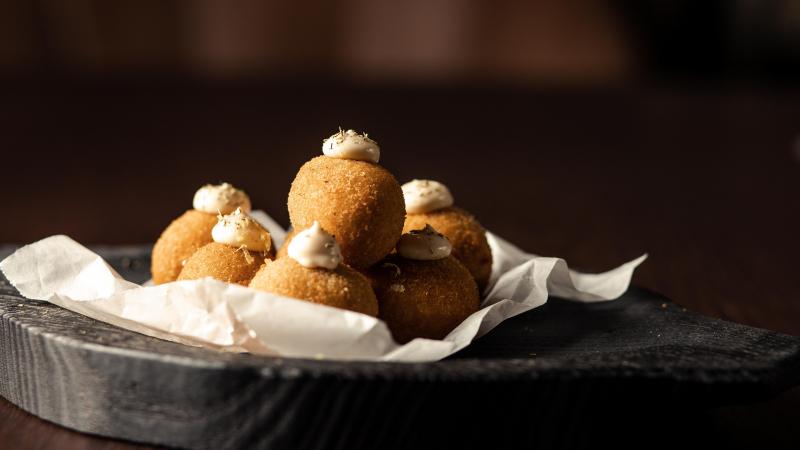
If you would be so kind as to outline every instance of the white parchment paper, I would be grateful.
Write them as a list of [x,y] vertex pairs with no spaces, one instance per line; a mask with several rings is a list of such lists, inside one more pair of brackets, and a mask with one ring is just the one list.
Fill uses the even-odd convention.
[[[443,340],[416,339],[402,346],[394,342],[384,322],[370,316],[280,296],[208,278],[200,280],[178,281],[156,286],[141,286],[123,279],[99,256],[63,234],[52,236],[21,248],[0,263],[0,268],[11,283],[28,299],[44,300],[95,319],[150,336],[186,344],[222,350],[289,357],[323,358],[347,360],[432,361],[441,359],[465,347],[474,339],[488,332],[504,320],[544,304],[550,295],[582,302],[608,301],[621,296],[628,288],[634,269],[645,260],[646,254],[603,274],[585,274],[571,271],[563,259],[538,256],[526,253],[491,233],[486,233],[493,255],[493,269],[489,287],[483,298],[482,308],[464,321]],[[286,233],[277,223],[263,213],[253,214],[269,228],[278,246]]]

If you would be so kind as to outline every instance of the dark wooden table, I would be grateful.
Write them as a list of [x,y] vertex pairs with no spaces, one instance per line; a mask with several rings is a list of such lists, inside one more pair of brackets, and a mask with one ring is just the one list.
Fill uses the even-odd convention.
[[[25,243],[60,232],[86,243],[120,244],[152,242],[170,219],[191,206],[193,190],[207,181],[228,180],[250,192],[254,205],[286,223],[285,198],[297,167],[319,152],[321,140],[340,126],[368,130],[382,145],[382,163],[403,182],[413,178],[436,178],[448,184],[460,205],[474,212],[487,228],[535,253],[565,257],[577,269],[604,270],[647,251],[651,257],[638,271],[633,282],[664,294],[684,307],[707,315],[796,335],[800,334],[800,276],[796,275],[800,240],[800,93],[731,88],[725,90],[656,88],[536,89],[521,88],[378,86],[361,87],[293,82],[240,86],[118,83],[6,83],[0,105],[0,149],[4,176],[0,180],[6,216],[0,229],[0,242]],[[800,415],[800,390],[795,389],[763,404],[731,406],[707,411],[709,439],[736,447],[800,444],[794,424]],[[0,400],[0,441],[14,448],[136,448],[129,444],[77,434],[39,420]]]

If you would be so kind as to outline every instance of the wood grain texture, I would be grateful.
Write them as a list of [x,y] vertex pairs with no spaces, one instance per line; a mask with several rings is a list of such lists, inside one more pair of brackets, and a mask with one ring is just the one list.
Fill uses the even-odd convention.
[[[504,427],[509,442],[553,442],[570,446],[587,444],[564,431],[572,427],[594,428],[605,420],[599,414],[603,409],[627,416],[647,404],[659,404],[659,413],[761,400],[797,383],[800,378],[800,338],[715,320],[691,313],[648,291],[633,288],[619,301],[585,305],[554,299],[541,308],[514,318],[454,357],[438,363],[355,363],[274,358],[218,352],[162,341],[106,325],[44,302],[24,300],[3,280],[0,290],[0,395],[43,419],[85,432],[146,443],[192,448],[330,448],[332,443],[341,448],[413,448],[422,444],[418,438],[489,445],[491,434],[479,433],[480,428]],[[127,279],[147,279],[147,248],[98,249]],[[446,430],[466,426],[475,432],[452,437]],[[491,417],[474,413],[478,411],[493,411]],[[535,416],[542,420],[524,426]],[[558,421],[547,415],[559,412]]]

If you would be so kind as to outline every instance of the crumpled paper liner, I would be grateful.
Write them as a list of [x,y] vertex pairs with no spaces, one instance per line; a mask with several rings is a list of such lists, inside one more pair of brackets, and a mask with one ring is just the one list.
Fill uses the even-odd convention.
[[[542,305],[550,295],[582,302],[608,301],[617,298],[627,290],[635,268],[646,259],[646,254],[603,274],[584,274],[569,270],[564,259],[538,256],[526,253],[491,233],[486,233],[493,255],[492,276],[480,310],[466,319],[443,340],[416,339],[402,346],[394,342],[385,322],[370,316],[281,296],[211,279],[179,281],[156,286],[141,286],[125,280],[99,256],[63,234],[52,236],[21,248],[0,263],[0,268],[11,283],[28,299],[44,300],[86,316],[143,334],[175,342],[221,350],[288,357],[321,358],[344,360],[403,361],[433,361],[442,359],[469,345],[472,340],[488,332],[504,320]],[[254,216],[269,228],[278,246],[286,232],[264,213],[255,212]]]

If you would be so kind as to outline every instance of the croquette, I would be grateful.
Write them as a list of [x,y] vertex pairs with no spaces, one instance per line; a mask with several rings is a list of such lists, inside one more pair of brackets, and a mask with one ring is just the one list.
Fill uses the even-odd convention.
[[160,284],[175,281],[183,268],[184,263],[201,247],[212,242],[211,230],[217,223],[217,215],[192,209],[187,211],[168,226],[161,235],[153,248],[151,262],[152,279],[155,284]]
[[264,253],[248,251],[244,249],[238,249],[221,243],[213,242],[202,247],[193,254],[187,261],[179,275],[178,280],[191,280],[210,277],[229,283],[235,283],[247,286],[256,273],[268,259]]
[[308,268],[301,265],[290,257],[282,257],[263,266],[256,274],[250,283],[250,287],[285,296],[366,314],[374,317],[378,315],[378,303],[369,282],[362,274],[343,264],[339,264],[336,268],[332,270],[321,268]]
[[310,226],[315,220],[319,221],[323,228],[334,235],[341,248],[343,258],[345,263],[356,268],[367,268],[383,258],[392,251],[401,234],[405,217],[405,206],[402,190],[393,175],[380,165],[370,162],[335,158],[326,156],[318,156],[304,164],[293,181],[288,198],[288,211],[293,229],[304,229]]
[[405,221],[403,232],[424,228],[427,223],[447,237],[452,245],[452,255],[460,261],[470,272],[478,285],[480,292],[485,288],[490,278],[492,263],[492,254],[486,238],[486,231],[473,215],[458,207],[448,207],[425,213],[408,214]]
[[442,339],[464,320],[478,310],[480,302],[477,285],[467,269],[456,259],[451,256],[442,259],[421,261],[404,258],[397,254],[392,254],[369,270],[369,274],[379,302],[380,318],[386,322],[395,340],[402,344],[416,338]]

